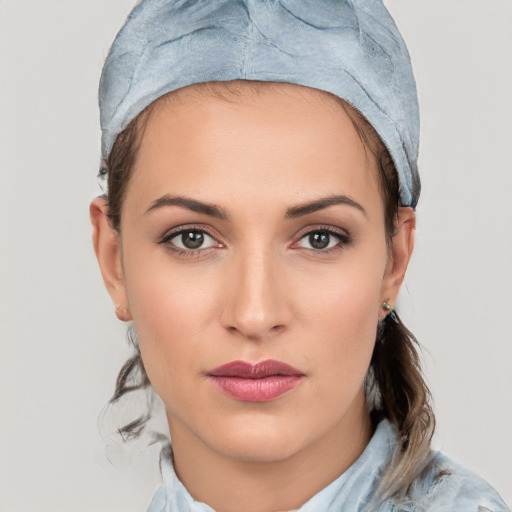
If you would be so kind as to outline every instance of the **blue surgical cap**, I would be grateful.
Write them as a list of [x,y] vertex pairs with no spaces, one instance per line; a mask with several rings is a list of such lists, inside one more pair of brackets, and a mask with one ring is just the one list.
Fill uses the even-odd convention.
[[118,134],[140,113],[156,99],[169,92],[196,83],[239,79],[297,84],[329,92],[348,102],[370,122],[391,154],[399,177],[401,205],[416,206],[420,188],[417,167],[419,135],[419,113],[415,81],[407,48],[392,18],[380,0],[141,0],[132,11],[114,41],[104,66],[100,84],[99,94],[102,134],[102,158],[107,158]]

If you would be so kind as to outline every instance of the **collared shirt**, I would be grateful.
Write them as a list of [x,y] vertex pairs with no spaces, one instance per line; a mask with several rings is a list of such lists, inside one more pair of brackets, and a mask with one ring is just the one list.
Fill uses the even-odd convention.
[[[510,510],[494,489],[480,477],[456,464],[440,452],[433,452],[425,469],[409,488],[407,501],[398,503],[391,498],[380,504],[374,512],[510,512]],[[396,429],[386,420],[382,420],[379,424],[371,440],[359,458],[340,476],[305,503],[297,512],[366,512],[379,485],[382,475],[398,446]],[[210,506],[194,500],[175,474],[171,451],[167,450],[162,456],[162,467],[163,485],[154,496],[147,512],[216,512]],[[240,511],[245,510],[241,504]]]

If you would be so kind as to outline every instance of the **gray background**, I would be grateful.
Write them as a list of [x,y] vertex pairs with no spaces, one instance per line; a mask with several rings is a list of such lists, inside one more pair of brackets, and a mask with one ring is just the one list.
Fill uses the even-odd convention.
[[[124,340],[124,326],[115,319],[114,309],[103,288],[90,243],[88,203],[99,191],[95,178],[99,160],[99,133],[96,95],[99,73],[110,43],[134,0],[0,0],[0,511],[144,511],[159,481],[156,448],[144,452],[131,467],[113,468],[105,460],[96,417],[113,390],[115,375],[128,353]],[[408,43],[417,77],[422,114],[421,170],[424,188],[418,211],[417,247],[400,301],[402,315],[424,345],[428,380],[434,393],[438,424],[434,445],[485,477],[512,503],[512,379],[510,369],[512,361],[512,199],[512,73],[512,3],[508,0],[391,0],[387,3]]]

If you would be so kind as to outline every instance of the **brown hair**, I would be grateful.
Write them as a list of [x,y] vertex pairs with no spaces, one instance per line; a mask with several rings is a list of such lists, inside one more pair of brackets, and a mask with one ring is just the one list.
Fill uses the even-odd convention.
[[[422,470],[428,460],[431,439],[435,428],[435,420],[431,405],[431,395],[422,375],[417,340],[396,314],[394,318],[388,316],[378,324],[375,346],[365,384],[368,403],[375,421],[385,417],[397,428],[400,448],[383,476],[379,494],[380,499],[392,496],[405,499],[409,485]],[[108,214],[112,228],[119,232],[122,206],[130,176],[147,120],[159,102],[176,94],[175,92],[159,99],[134,119],[116,139],[106,164],[108,171]],[[400,194],[398,178],[391,156],[371,125],[363,116],[344,101],[336,98],[348,114],[366,149],[377,163],[379,174],[379,184],[384,205],[386,238],[390,248],[397,228],[397,221],[400,204]],[[135,354],[125,364],[120,371],[111,403],[116,402],[129,392],[146,388],[150,385],[132,328],[129,332],[129,337],[135,349]],[[229,101],[230,94],[249,89],[258,92],[259,88],[254,82],[247,82],[242,88],[239,80],[237,84],[223,82],[203,84],[198,88]],[[129,439],[140,435],[150,415],[144,415],[121,428],[119,432],[124,439]],[[419,181],[415,185],[419,193]]]

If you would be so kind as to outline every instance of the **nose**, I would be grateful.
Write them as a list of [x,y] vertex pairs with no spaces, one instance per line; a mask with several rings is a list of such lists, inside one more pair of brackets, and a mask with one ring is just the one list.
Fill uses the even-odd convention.
[[283,272],[279,268],[278,263],[270,251],[256,250],[249,251],[232,262],[226,289],[228,296],[222,314],[222,324],[230,331],[252,341],[268,339],[287,329],[291,318]]

